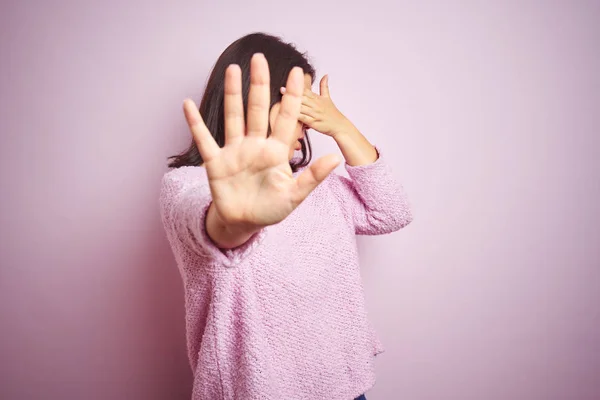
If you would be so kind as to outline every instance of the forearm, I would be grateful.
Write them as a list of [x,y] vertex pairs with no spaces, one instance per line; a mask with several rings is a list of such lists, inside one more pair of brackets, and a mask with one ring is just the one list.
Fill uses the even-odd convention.
[[370,164],[376,161],[378,157],[377,151],[374,147],[358,129],[351,124],[349,124],[333,136],[347,163],[351,166],[357,166]]
[[213,204],[211,204],[207,212],[206,219],[206,231],[211,240],[221,249],[231,249],[242,245],[248,241],[255,233],[259,231],[259,228],[252,228],[248,227],[244,228],[236,227],[227,224],[220,219]]

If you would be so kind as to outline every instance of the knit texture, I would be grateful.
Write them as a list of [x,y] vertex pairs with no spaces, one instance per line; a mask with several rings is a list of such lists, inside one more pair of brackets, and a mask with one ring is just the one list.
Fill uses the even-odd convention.
[[400,229],[413,219],[401,185],[396,180],[381,155],[374,163],[362,167],[345,165],[349,178],[332,173],[283,222],[263,229],[237,249],[219,250],[205,232],[205,215],[212,200],[205,169],[201,167],[183,167],[167,172],[163,178],[160,199],[162,221],[183,279],[185,293],[188,354],[194,377],[192,400],[205,400],[281,400],[308,399],[351,400],[365,392],[375,384],[373,357],[384,350],[368,318],[358,261],[356,234],[386,234]]

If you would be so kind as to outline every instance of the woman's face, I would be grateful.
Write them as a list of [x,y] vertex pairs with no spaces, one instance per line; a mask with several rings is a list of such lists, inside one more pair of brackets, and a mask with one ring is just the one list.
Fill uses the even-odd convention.
[[[289,155],[290,161],[294,155],[294,152],[301,150],[301,146],[300,139],[303,139],[305,135],[307,129],[305,125],[298,121],[296,127],[294,135],[296,139],[290,148]],[[280,108],[280,102],[273,105],[270,111],[269,119],[271,130],[273,127]],[[304,76],[305,88],[310,90],[312,86],[312,80],[310,75],[306,74]]]

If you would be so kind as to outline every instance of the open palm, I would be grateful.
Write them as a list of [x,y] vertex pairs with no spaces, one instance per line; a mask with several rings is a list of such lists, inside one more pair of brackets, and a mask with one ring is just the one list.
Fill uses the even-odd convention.
[[215,209],[222,221],[233,226],[262,227],[278,223],[289,215],[340,162],[336,155],[325,156],[313,163],[295,179],[288,160],[290,148],[296,139],[294,133],[300,112],[304,85],[302,68],[296,67],[290,72],[278,115],[268,138],[270,94],[270,81],[267,61],[262,54],[255,54],[251,61],[251,80],[248,104],[247,124],[245,123],[242,94],[241,71],[238,65],[230,65],[226,71],[224,108],[225,114],[225,146],[220,148],[208,130],[194,103],[190,100],[184,101],[184,112],[191,131],[206,168]]

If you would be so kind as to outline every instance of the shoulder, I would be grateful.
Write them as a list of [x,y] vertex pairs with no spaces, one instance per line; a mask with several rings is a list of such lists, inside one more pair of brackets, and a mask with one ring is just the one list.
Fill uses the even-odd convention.
[[206,169],[201,166],[182,166],[184,167],[175,168],[168,171],[163,175],[163,181],[172,181],[177,180],[181,181],[190,180],[196,180],[199,178],[206,178]]
[[208,184],[208,180],[205,168],[200,166],[186,166],[182,167],[176,168],[165,173],[162,178],[162,188],[171,187],[182,187],[190,185],[195,185],[204,183]]
[[197,166],[186,166],[170,170],[165,173],[162,178],[160,192],[160,196],[161,202],[169,201],[183,193],[188,191],[193,188],[204,188],[208,189],[208,180],[205,168]]

